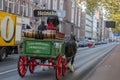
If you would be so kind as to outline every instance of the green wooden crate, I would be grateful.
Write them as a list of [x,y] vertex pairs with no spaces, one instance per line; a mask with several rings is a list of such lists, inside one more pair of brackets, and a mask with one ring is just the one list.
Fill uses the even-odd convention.
[[23,40],[23,45],[22,43],[23,48],[23,52],[19,55],[24,56],[38,57],[51,58],[55,58],[60,54],[64,54],[65,48],[64,41],[58,40],[44,40],[30,39],[27,38]]

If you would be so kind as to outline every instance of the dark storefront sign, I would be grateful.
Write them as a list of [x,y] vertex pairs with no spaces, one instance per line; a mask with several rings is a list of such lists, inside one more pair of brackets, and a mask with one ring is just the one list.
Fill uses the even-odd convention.
[[105,26],[108,28],[115,28],[116,23],[114,22],[116,21],[105,21]]
[[40,17],[45,16],[43,17],[50,16],[57,16],[57,15],[56,11],[52,10],[34,10],[34,16],[36,17]]

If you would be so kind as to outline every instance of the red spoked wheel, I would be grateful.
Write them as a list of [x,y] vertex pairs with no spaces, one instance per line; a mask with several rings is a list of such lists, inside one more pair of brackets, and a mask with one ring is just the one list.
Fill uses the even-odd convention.
[[67,60],[65,58],[62,63],[62,75],[65,76],[67,72]]
[[28,64],[27,66],[28,58],[25,56],[21,56],[20,58],[19,56],[18,67],[18,72],[21,77],[24,77],[27,71],[27,68]]
[[63,60],[62,55],[59,55],[59,56],[56,62],[56,79],[59,80],[62,74],[62,58]]
[[29,70],[32,74],[34,72],[36,64],[36,62],[35,58],[31,58],[30,61],[29,66]]

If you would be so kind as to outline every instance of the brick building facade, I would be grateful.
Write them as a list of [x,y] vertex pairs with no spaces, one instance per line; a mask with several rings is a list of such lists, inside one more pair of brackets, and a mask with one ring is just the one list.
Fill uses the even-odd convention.
[[[80,9],[81,7],[73,0],[53,0],[55,1],[51,0],[36,0],[37,6],[41,7],[38,9],[43,9],[43,7],[44,5],[45,8],[44,9],[48,9],[57,10],[65,11],[66,12],[66,16],[60,20],[60,23],[59,28],[60,32],[61,32],[65,33],[66,37],[69,37],[70,33],[73,32],[75,33],[73,34],[75,34],[77,39],[81,39],[80,38],[79,36],[80,36],[80,31],[77,30],[80,30],[80,22],[77,22],[81,20],[78,18],[82,18],[81,17],[77,17],[81,14]],[[40,17],[39,20],[41,20]],[[79,35],[78,34],[79,31]]]
[[0,4],[4,4],[0,6],[2,7],[1,8],[0,10],[15,14],[21,16],[25,17],[30,18],[30,20],[33,24],[33,25],[35,28],[40,24],[41,18],[35,18],[33,15],[33,10],[36,9],[45,9],[60,10],[65,11],[66,15],[65,17],[60,20],[60,26],[59,28],[61,32],[65,33],[66,36],[69,36],[71,32],[75,32],[73,33],[75,34],[77,39],[80,39],[80,35],[81,33],[79,32],[82,32],[78,30],[80,30],[80,20],[81,20],[79,15],[81,14],[80,9],[81,7],[73,0],[53,0],[55,1],[51,0],[0,0]]

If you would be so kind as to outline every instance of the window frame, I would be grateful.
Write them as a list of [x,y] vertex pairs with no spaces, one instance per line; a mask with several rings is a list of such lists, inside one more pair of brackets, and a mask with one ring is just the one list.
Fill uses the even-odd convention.
[[1,5],[0,10],[3,10],[3,0],[1,0],[2,7]]
[[25,15],[28,16],[28,7],[29,9],[28,4],[26,4],[25,8],[26,10]]
[[11,13],[15,13],[15,2],[13,2],[9,3],[9,7],[11,3],[12,6],[12,10]]
[[29,14],[30,12],[29,16],[32,17],[33,17],[33,7],[31,6],[30,5]]
[[17,5],[18,3],[17,8],[17,14],[20,14],[20,1],[18,1]]

